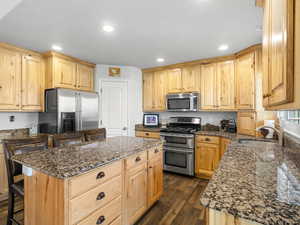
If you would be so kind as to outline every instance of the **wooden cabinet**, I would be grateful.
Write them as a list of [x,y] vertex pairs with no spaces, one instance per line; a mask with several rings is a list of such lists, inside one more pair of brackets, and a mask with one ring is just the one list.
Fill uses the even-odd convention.
[[93,90],[94,76],[94,69],[91,67],[80,64],[77,64],[77,84],[76,84],[78,89],[83,90],[89,91]]
[[20,110],[20,95],[21,73],[21,55],[19,52],[0,47],[0,104],[0,110]]
[[4,156],[5,157],[3,152],[2,145],[0,147],[0,200],[1,202],[1,197],[2,195],[6,195],[8,192],[7,176],[5,160]]
[[168,70],[168,92],[171,93],[177,93],[182,92],[182,70],[179,68],[175,69]]
[[154,101],[153,103],[154,97],[154,73],[150,72],[151,73],[144,73],[143,76],[143,109],[145,112],[150,111],[152,111],[154,107]]
[[294,98],[294,29],[296,21],[294,14],[296,1],[291,0],[265,0],[264,13],[263,51],[264,88],[264,93],[263,97],[265,106],[276,106],[288,103],[293,102]]
[[237,109],[242,109],[240,110],[247,109],[255,109],[255,69],[254,71],[255,63],[255,53],[252,53],[244,55],[238,57],[236,61],[236,85]]
[[32,111],[43,111],[44,99],[44,85],[45,81],[44,70],[44,60],[40,57],[28,55],[23,55],[22,60],[22,99],[21,110]]
[[220,157],[220,161],[221,160],[228,147],[228,146],[231,142],[231,140],[226,138],[221,138],[220,154],[220,155],[219,159]]
[[160,139],[160,133],[158,132],[148,132],[140,131],[136,131],[135,134],[136,138],[137,137],[147,138]]
[[217,108],[217,81],[216,64],[212,64],[202,65],[201,68],[201,95],[201,109],[206,110],[212,110]]
[[200,90],[200,67],[201,66],[198,65],[194,66],[184,67],[182,70],[182,91],[185,92],[199,92]]
[[233,60],[229,61],[226,61],[218,63],[217,64],[217,98],[218,108],[224,110],[234,110],[235,108],[235,65]]
[[256,136],[256,112],[238,112],[237,125],[237,131],[239,134],[243,134],[247,135]]
[[157,152],[159,153],[153,153],[158,155],[151,159],[149,154],[148,173],[148,207],[150,207],[159,199],[162,194],[163,190],[163,162],[162,151]]
[[153,107],[154,111],[164,111],[166,108],[166,95],[168,91],[168,76],[167,71],[160,71],[154,73],[154,84],[153,89],[154,87],[153,94]]
[[[195,173],[197,177],[208,179],[212,176],[219,163],[220,150],[219,137],[211,137],[211,138],[207,136],[203,137],[204,136],[197,136],[196,139],[196,143],[195,164]],[[218,142],[215,141],[217,140]]]
[[125,181],[126,179],[126,215],[125,217],[128,225],[134,224],[137,220],[147,209],[147,162],[143,162],[145,163],[137,163],[137,165],[127,171]]
[[47,58],[46,63],[46,88],[66,88],[79,90],[86,91],[93,91],[94,69],[95,65],[90,63],[79,60],[56,52],[51,51],[44,54]]

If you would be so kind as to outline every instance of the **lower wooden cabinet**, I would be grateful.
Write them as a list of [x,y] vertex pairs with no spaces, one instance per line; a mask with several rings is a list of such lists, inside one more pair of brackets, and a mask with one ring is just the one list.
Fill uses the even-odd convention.
[[218,167],[220,161],[223,155],[226,150],[228,145],[231,141],[228,139],[214,136],[210,136],[198,135],[196,138],[196,143],[195,166],[195,172],[196,176],[202,178],[206,179],[210,179],[214,172]]
[[159,139],[160,137],[160,133],[158,132],[148,132],[140,131],[136,131],[136,137],[150,138]]
[[0,150],[0,201],[2,197],[3,196],[7,196],[8,191],[7,176],[5,161],[4,155],[1,149]]

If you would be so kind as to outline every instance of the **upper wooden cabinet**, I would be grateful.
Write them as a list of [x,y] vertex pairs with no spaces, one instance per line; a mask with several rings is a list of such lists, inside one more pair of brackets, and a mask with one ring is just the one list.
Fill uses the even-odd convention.
[[43,110],[44,96],[45,76],[44,61],[41,57],[26,55],[22,56],[22,91],[21,89],[22,95],[22,105],[21,103],[22,110],[32,110],[41,111]]
[[182,91],[185,92],[199,92],[200,90],[200,67],[201,66],[198,65],[194,66],[184,67],[182,70]]
[[175,69],[173,69],[168,71],[168,92],[171,93],[175,93],[182,92],[182,70],[179,68]]
[[51,51],[44,54],[47,58],[46,73],[46,84],[47,88],[67,88],[86,91],[93,91],[94,69],[95,65],[90,63],[84,62],[80,60],[58,53]]
[[[264,13],[263,49],[263,70],[264,74],[263,91],[264,93],[263,97],[265,106],[276,106],[286,104],[294,101],[294,38],[295,16],[294,14],[296,5],[298,1],[290,0],[265,0]],[[299,13],[299,4],[297,13]]]
[[38,112],[43,110],[45,72],[43,56],[35,52],[2,43],[0,43],[0,111],[27,111]]
[[236,60],[236,90],[237,106],[236,104],[237,109],[245,109],[249,110],[251,109],[255,110],[255,57],[255,53],[251,53],[245,55],[239,56]]
[[229,61],[226,61],[218,63],[217,64],[217,104],[219,109],[228,110],[234,110],[235,108],[235,64],[233,60]]
[[201,82],[200,80],[201,86],[201,94],[200,92],[201,98],[201,109],[206,110],[211,110],[216,109],[218,108],[217,101],[217,77],[216,64],[214,63],[212,64],[202,65],[201,68]]
[[152,111],[154,107],[154,101],[153,103],[154,95],[154,73],[150,72],[148,73],[144,73],[143,76],[143,110],[147,112],[148,111]]

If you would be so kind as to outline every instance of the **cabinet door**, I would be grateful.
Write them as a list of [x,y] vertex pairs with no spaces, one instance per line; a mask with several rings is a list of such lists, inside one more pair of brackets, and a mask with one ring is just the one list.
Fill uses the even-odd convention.
[[210,178],[213,174],[213,173],[217,166],[219,161],[219,145],[203,143],[197,143],[196,151],[195,168],[195,172],[197,176],[205,178]]
[[201,68],[201,94],[201,109],[205,109],[209,110],[218,108],[217,107],[216,98],[217,93],[216,86],[217,79],[216,78],[216,64],[209,64],[205,65],[202,65]]
[[54,61],[54,85],[55,87],[70,88],[76,88],[76,64],[73,62],[66,60],[58,58],[55,58]]
[[94,71],[94,68],[86,66],[81,64],[77,64],[77,89],[88,91],[93,91]]
[[144,163],[144,164],[131,168],[128,172],[126,179],[127,184],[126,203],[126,212],[127,224],[134,224],[139,217],[147,210],[147,163]]
[[1,48],[0,49],[0,110],[15,110],[20,109],[20,87],[21,81],[20,83],[21,75],[21,56],[19,53]]
[[239,57],[236,61],[236,83],[237,105],[237,109],[254,109],[255,105],[255,69],[254,71],[255,63],[255,57],[254,53],[252,53]]
[[45,77],[44,68],[44,63],[42,58],[33,56],[24,55],[22,58],[22,110],[39,111],[43,111],[44,88]]
[[1,150],[0,148],[0,195],[3,194],[7,193],[8,191],[8,186],[7,175],[5,161],[4,155],[2,151],[2,146],[0,146]]
[[235,76],[234,65],[234,61],[226,61],[217,64],[217,98],[219,110],[220,109],[230,110],[235,109]]
[[221,161],[221,159],[226,151],[228,146],[231,142],[231,140],[224,138],[221,139],[220,155],[219,157]]
[[144,112],[151,111],[153,110],[154,106],[154,101],[153,103],[154,95],[154,74],[152,73],[144,73],[143,76],[143,108]]
[[200,90],[200,66],[191,66],[193,67],[189,67],[183,68],[182,73],[182,88],[184,92],[199,92]]
[[254,136],[256,135],[256,113],[254,112],[238,112],[237,127],[237,132],[240,134],[242,134]]
[[267,6],[271,7],[270,8],[270,14],[269,18],[270,22],[270,41],[269,58],[270,62],[269,85],[269,105],[278,105],[294,101],[293,100],[294,94],[293,88],[294,76],[294,67],[293,63],[294,59],[294,42],[293,38],[294,34],[294,0],[273,0],[268,2]]
[[175,93],[182,92],[182,73],[181,69],[173,69],[168,71],[168,81],[169,85],[168,90],[169,93]]
[[153,100],[154,106],[154,110],[157,111],[162,111],[166,109],[166,96],[168,89],[167,90],[168,84],[168,76],[167,71],[158,71],[160,72],[155,72],[154,75],[153,95],[154,99]]
[[148,207],[149,207],[159,199],[162,194],[163,190],[163,162],[162,157],[158,157],[149,161],[148,172]]

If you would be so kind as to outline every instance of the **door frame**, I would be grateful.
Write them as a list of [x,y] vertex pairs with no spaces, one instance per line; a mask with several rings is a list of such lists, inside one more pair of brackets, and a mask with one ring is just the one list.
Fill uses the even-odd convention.
[[[103,83],[107,82],[120,83],[124,83],[126,86],[126,94],[127,106],[128,104],[128,80],[123,80],[107,79],[108,78],[101,79],[100,77],[99,82],[99,107],[102,109],[98,110],[102,113],[99,113],[99,127],[104,127],[103,124],[103,105],[102,96],[103,92],[102,91],[102,87]],[[127,108],[127,115],[126,119],[127,123],[127,135],[128,137],[130,132],[129,130],[131,126],[131,124],[128,118],[128,106]]]

